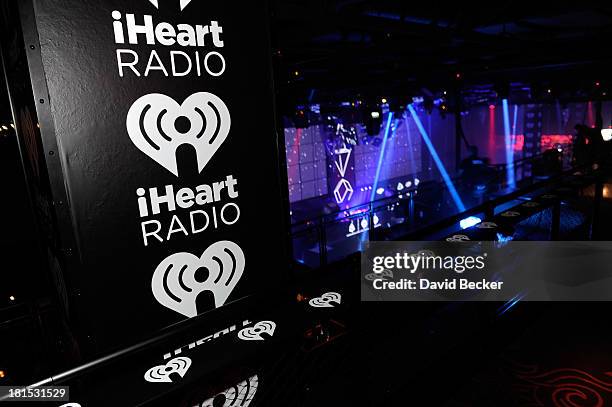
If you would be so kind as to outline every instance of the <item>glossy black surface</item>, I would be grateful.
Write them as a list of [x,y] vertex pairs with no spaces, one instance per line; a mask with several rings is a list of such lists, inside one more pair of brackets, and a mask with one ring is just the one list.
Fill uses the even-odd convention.
[[[134,343],[186,318],[179,313],[166,308],[156,301],[152,293],[152,274],[160,262],[173,253],[186,252],[198,256],[214,242],[228,240],[237,243],[245,254],[246,269],[227,302],[278,286],[285,277],[280,272],[288,267],[285,246],[283,197],[285,189],[281,184],[269,64],[267,10],[265,4],[240,5],[242,13],[234,14],[235,5],[227,2],[211,4],[195,1],[181,12],[178,2],[161,2],[158,9],[148,1],[72,2],[44,0],[32,2],[13,2],[11,12],[20,16],[20,21],[11,21],[17,34],[21,27],[30,76],[18,78],[10,64],[8,70],[15,80],[9,82],[16,109],[30,109],[35,102],[38,120],[17,120],[17,129],[20,134],[40,122],[42,149],[37,165],[49,173],[40,175],[41,183],[50,185],[50,194],[42,197],[53,219],[46,224],[56,237],[48,242],[60,264],[56,272],[62,284],[69,318],[79,325],[75,335],[85,358],[106,353],[121,344]],[[162,93],[180,103],[196,92],[212,92],[225,102],[231,117],[230,133],[202,172],[198,172],[194,151],[181,147],[177,151],[180,173],[176,176],[144,154],[129,140],[125,117],[134,101],[147,94]],[[163,212],[159,216],[139,217],[137,189],[157,188],[162,195],[171,184],[175,191],[226,180],[229,175],[234,178],[240,217],[236,223],[211,227],[203,234],[186,233],[175,223],[177,218],[189,229],[191,210],[207,210],[211,226],[219,217],[222,203]],[[163,22],[209,25],[216,20],[222,27],[223,47],[216,48],[208,41],[203,48],[155,45],[148,45],[144,35],[138,36],[139,44],[115,44],[112,11],[119,11],[123,16],[134,13],[138,24],[148,14],[156,23]],[[171,50],[194,53],[220,52],[225,60],[225,72],[221,75],[195,74],[195,56],[193,73],[186,76],[166,76],[160,69],[119,76],[117,49],[129,49],[144,58],[157,51],[160,58],[167,58]],[[152,219],[160,222],[163,243],[152,237],[145,246],[141,222]],[[216,308],[211,298],[202,297],[198,304],[198,313]],[[19,86],[33,88],[34,98],[29,100],[20,93]],[[24,145],[26,161],[34,160],[32,146]],[[255,234],[264,229],[270,234],[262,240]]]

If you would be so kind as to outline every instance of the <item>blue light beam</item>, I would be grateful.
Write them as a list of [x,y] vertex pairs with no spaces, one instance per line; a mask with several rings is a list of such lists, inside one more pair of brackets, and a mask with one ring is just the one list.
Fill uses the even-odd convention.
[[370,202],[374,201],[376,192],[378,188],[379,179],[386,149],[386,146],[390,130],[393,117],[393,112],[390,111],[388,114],[387,121],[384,134],[383,139],[380,150],[377,167],[374,180],[374,183],[372,187],[372,191],[370,199]]
[[497,313],[498,316],[501,316],[507,312],[512,308],[519,302],[526,297],[527,293],[525,292],[521,292],[498,308]]
[[507,185],[511,188],[515,188],[516,186],[514,170],[514,152],[511,132],[510,125],[510,120],[508,103],[508,99],[503,99],[502,102],[503,107],[504,129],[505,149],[506,161],[506,165]]
[[460,212],[464,212],[466,208],[459,195],[450,177],[439,156],[432,143],[430,138],[425,129],[412,104],[408,104],[408,108],[417,127],[444,181],[455,204]]
[[[386,146],[389,135],[390,130],[393,117],[393,112],[389,111],[386,125],[384,134],[377,165],[374,182],[372,186],[372,190],[370,198],[370,203],[374,201],[376,193],[378,186],[382,165],[384,161]],[[365,233],[360,236],[359,242],[359,250],[362,251],[365,240]],[[372,208],[372,213],[370,213],[370,216],[374,216],[373,206]]]

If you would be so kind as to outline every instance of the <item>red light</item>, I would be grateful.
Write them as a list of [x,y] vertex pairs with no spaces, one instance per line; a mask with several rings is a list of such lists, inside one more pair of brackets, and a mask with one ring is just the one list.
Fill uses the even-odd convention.
[[461,79],[462,76],[461,73],[456,73],[456,79]]
[[600,86],[600,82],[598,80],[596,83],[595,81],[595,86],[598,87]]
[[[571,144],[573,140],[573,136],[570,134],[566,135],[562,134],[542,134],[541,139],[541,150],[542,152],[553,148],[557,145],[567,146]],[[514,136],[514,151],[522,151],[524,144],[524,135],[520,134]]]
[[524,144],[524,135],[516,135],[514,138],[514,151],[515,151],[519,152],[523,150]]
[[553,149],[557,145],[571,145],[573,138],[573,136],[569,134],[568,135],[558,134],[542,134],[541,139],[541,152],[545,151],[549,149]]
[[493,104],[490,104],[489,107],[490,110],[493,110],[497,107]]

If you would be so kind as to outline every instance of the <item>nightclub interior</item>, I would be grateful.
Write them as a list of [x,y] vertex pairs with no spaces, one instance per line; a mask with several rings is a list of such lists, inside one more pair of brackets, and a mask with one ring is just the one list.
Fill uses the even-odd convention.
[[[397,0],[277,0],[210,4],[199,0],[4,0],[0,6],[0,165],[2,182],[0,252],[0,404],[64,407],[321,406],[534,406],[579,407],[612,405],[612,332],[608,310],[612,297],[612,137],[612,5],[599,2],[408,3]],[[447,279],[438,286],[424,269],[401,274],[401,261],[371,270],[378,254],[411,247],[423,258],[453,247],[486,257],[490,282],[461,269],[458,283],[472,291],[457,293]],[[419,277],[420,294],[409,285]]]

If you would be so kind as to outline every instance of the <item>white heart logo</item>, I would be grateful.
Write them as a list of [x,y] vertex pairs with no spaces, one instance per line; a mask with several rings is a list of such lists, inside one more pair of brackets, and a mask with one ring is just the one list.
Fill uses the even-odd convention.
[[266,333],[273,337],[276,327],[276,323],[273,321],[259,321],[251,327],[247,327],[240,330],[238,334],[238,338],[245,341],[262,341],[266,339],[261,334]]
[[[127,133],[136,147],[176,176],[179,176],[176,158],[176,149],[183,144],[191,144],[196,151],[198,171],[201,172],[228,136],[231,125],[231,120],[229,112],[224,102],[214,94],[206,92],[198,92],[190,96],[180,105],[173,99],[163,94],[156,93],[142,96],[133,103],[128,112],[126,122]],[[182,130],[177,129],[177,120],[183,122],[186,128]]]
[[369,281],[373,281],[381,279],[385,280],[385,277],[393,278],[393,272],[394,271],[386,269],[379,273],[373,272],[375,273],[370,273],[365,275],[364,278]]
[[[151,285],[154,296],[160,304],[181,314],[188,317],[193,317],[197,315],[196,299],[201,292],[208,291],[213,294],[216,308],[223,305],[242,276],[245,265],[244,251],[235,243],[230,241],[219,241],[208,247],[200,257],[184,252],[175,253],[164,259],[157,267],[153,275]],[[204,278],[197,272],[204,268],[207,272]]]
[[173,373],[178,373],[181,378],[184,377],[192,362],[190,358],[186,357],[177,357],[167,362],[165,365],[154,366],[145,373],[144,377],[147,382],[155,383],[162,382],[171,383],[172,381],[170,375]]
[[470,239],[468,236],[464,235],[454,235],[445,239],[447,240],[445,241],[452,242],[458,242],[469,241]]
[[[180,0],[180,10],[183,11],[184,9],[192,0]],[[159,8],[159,4],[158,0],[149,0],[149,2],[155,6],[157,8]]]
[[327,292],[319,297],[315,297],[309,300],[309,305],[316,308],[334,307],[333,303],[341,304],[341,294],[334,292]]
[[497,224],[493,222],[482,222],[478,224],[477,223],[476,228],[483,229],[492,229],[497,228]]
[[539,206],[539,204],[538,202],[530,201],[522,204],[521,206],[531,208]]
[[258,376],[254,375],[248,379],[244,380],[220,393],[208,399],[201,403],[201,407],[212,407],[216,406],[227,407],[248,407],[254,398],[258,387]]

